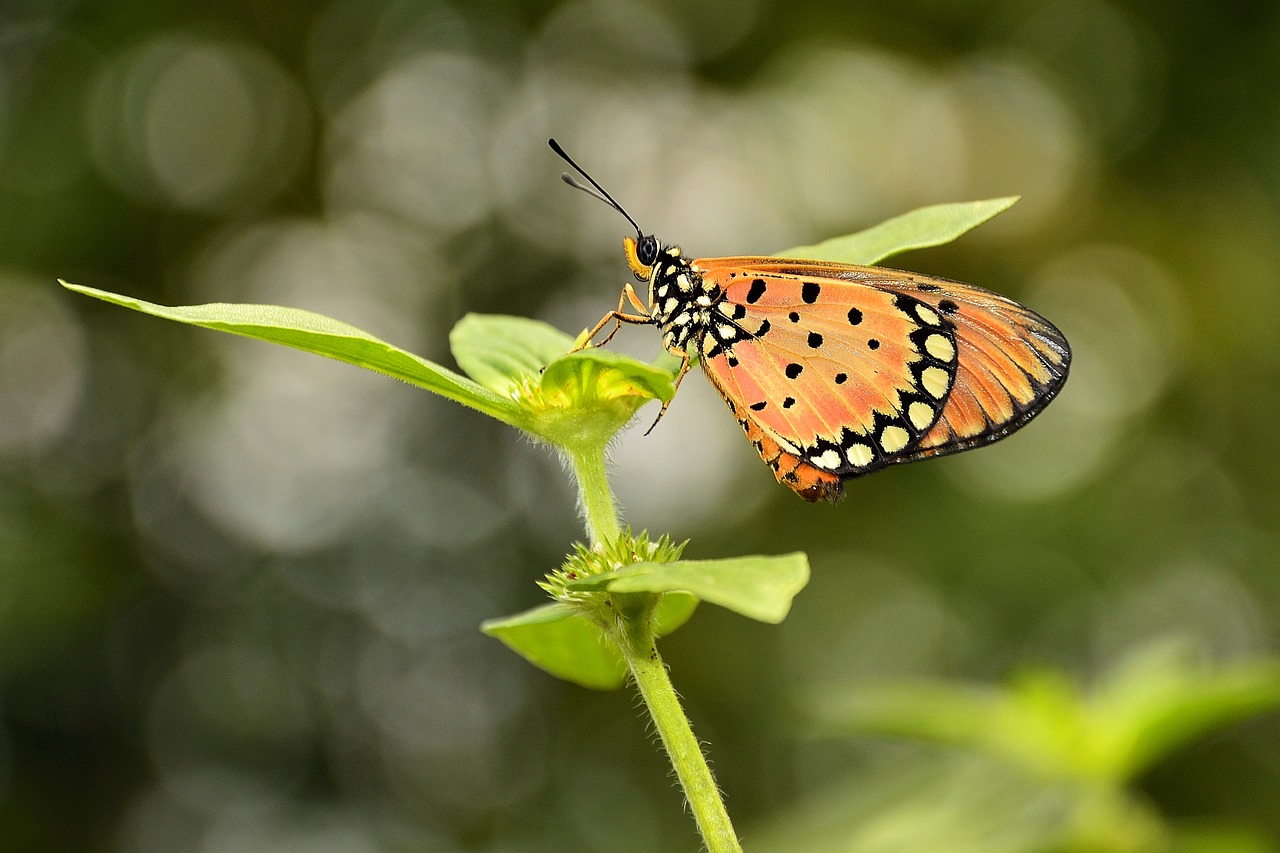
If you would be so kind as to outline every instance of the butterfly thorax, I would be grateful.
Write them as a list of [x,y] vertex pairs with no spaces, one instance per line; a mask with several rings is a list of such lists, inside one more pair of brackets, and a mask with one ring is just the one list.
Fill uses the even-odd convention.
[[680,355],[694,353],[711,358],[732,347],[732,343],[751,336],[738,326],[725,302],[725,290],[707,278],[697,264],[683,257],[679,246],[669,246],[661,249],[656,260],[648,272],[650,317],[661,328],[663,344],[668,351]]

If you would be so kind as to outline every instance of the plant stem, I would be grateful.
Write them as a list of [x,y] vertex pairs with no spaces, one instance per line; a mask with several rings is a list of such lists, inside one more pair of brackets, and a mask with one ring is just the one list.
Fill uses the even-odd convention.
[[568,450],[579,487],[581,501],[586,520],[590,540],[593,546],[616,540],[621,530],[614,500],[607,477],[604,445],[584,448],[572,448]]
[[[695,817],[701,835],[710,853],[738,853],[742,850],[709,766],[676,694],[665,665],[656,649],[652,632],[652,611],[658,597],[646,596],[652,602],[639,613],[633,608],[619,607],[620,622],[615,638],[656,727]],[[617,601],[625,596],[614,596]]]
[[[709,766],[680,703],[665,666],[654,645],[653,615],[660,596],[648,593],[612,595],[613,620],[603,620],[606,630],[622,654],[656,727],[691,808],[703,839],[710,853],[741,853],[741,848]],[[581,448],[567,448],[578,483],[589,535],[593,545],[614,541],[622,531],[607,476],[604,445]]]

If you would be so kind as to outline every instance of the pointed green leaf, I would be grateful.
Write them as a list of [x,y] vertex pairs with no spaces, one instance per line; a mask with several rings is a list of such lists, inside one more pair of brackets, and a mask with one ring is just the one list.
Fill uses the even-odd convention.
[[776,557],[754,556],[717,560],[660,563],[644,562],[570,583],[568,588],[583,590],[605,590],[618,593],[684,591],[700,599],[726,608],[753,619],[773,623],[781,622],[789,611],[793,597],[808,583],[809,571],[807,557],[801,552]]
[[523,429],[527,424],[526,414],[514,401],[430,361],[393,346],[355,327],[319,314],[299,309],[267,305],[215,303],[202,305],[170,307],[62,281],[62,285],[70,290],[157,317],[288,346],[385,374],[441,395]]
[[553,675],[591,689],[608,690],[621,686],[626,676],[626,667],[620,653],[606,642],[598,628],[568,605],[558,602],[539,606],[514,616],[485,621],[481,626],[483,633],[496,638],[535,665]]
[[[607,690],[619,688],[626,678],[626,666],[621,656],[604,637],[599,628],[569,605],[556,602],[537,607],[513,616],[485,621],[480,627],[484,633],[498,639],[521,656],[548,673],[591,689]],[[677,629],[692,616],[698,602],[694,596],[682,593],[672,593],[662,596],[655,611],[655,636],[663,636]]]
[[1012,206],[1020,197],[1010,196],[979,201],[933,205],[919,208],[857,233],[831,239],[815,245],[797,247],[777,253],[777,257],[800,258],[870,266],[890,256],[911,250],[946,244]]
[[490,390],[506,397],[525,377],[536,376],[543,367],[573,349],[574,339],[546,323],[526,318],[500,315],[467,314],[455,325],[449,336],[451,350],[455,360],[467,375]]

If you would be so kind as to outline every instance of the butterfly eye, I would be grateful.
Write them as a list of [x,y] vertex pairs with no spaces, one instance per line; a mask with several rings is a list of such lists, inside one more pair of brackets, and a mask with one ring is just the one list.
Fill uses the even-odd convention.
[[650,267],[656,262],[658,253],[658,243],[655,237],[651,235],[647,235],[642,237],[637,246],[637,259],[642,266]]

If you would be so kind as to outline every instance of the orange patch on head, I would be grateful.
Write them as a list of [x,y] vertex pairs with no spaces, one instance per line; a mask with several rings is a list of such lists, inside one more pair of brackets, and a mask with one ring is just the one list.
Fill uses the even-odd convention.
[[638,246],[635,238],[629,236],[624,238],[624,250],[627,261],[633,273],[642,281],[647,280],[653,266],[648,266],[641,263],[638,257]]

